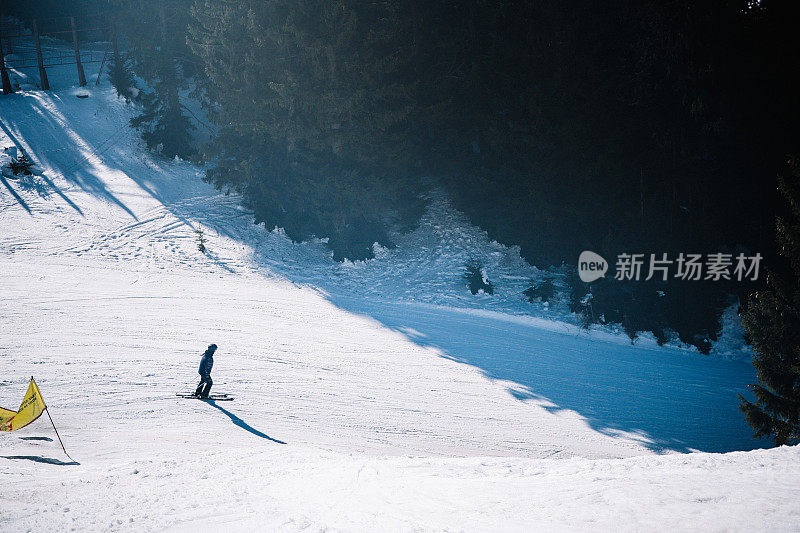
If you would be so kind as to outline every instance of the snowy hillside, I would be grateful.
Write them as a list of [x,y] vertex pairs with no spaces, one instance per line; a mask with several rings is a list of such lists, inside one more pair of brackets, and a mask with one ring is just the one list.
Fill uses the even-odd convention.
[[[236,196],[225,196],[199,180],[202,170],[184,161],[165,161],[145,151],[128,122],[134,110],[116,98],[108,83],[77,90],[67,69],[51,73],[52,92],[26,91],[0,98],[0,145],[24,148],[44,171],[40,176],[1,179],[0,200],[0,405],[15,409],[31,375],[36,378],[73,461],[65,457],[44,418],[15,433],[0,434],[1,530],[153,530],[408,531],[653,530],[694,529],[790,531],[799,520],[800,452],[795,446],[763,451],[737,410],[736,395],[755,379],[751,364],[643,341],[633,347],[626,337],[607,331],[584,332],[570,323],[564,310],[531,306],[518,295],[534,272],[514,250],[492,242],[437,195],[418,229],[372,261],[336,264],[321,243],[292,243],[279,231],[256,226]],[[214,390],[235,394],[234,402],[205,403],[173,396],[195,387],[199,355],[211,341],[220,346],[214,369]],[[468,257],[480,257],[492,268],[498,296],[468,294],[459,276]],[[207,238],[207,253],[197,251],[197,229]]]

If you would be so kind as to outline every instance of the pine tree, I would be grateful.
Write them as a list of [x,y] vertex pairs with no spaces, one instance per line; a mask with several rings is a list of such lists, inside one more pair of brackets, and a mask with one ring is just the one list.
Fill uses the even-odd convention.
[[145,94],[140,97],[143,106],[142,113],[131,120],[131,125],[141,130],[142,136],[148,147],[167,157],[177,156],[187,158],[192,156],[196,150],[191,140],[190,131],[195,129],[188,118],[184,113],[178,97],[177,88],[172,84],[172,79],[165,82],[155,81],[155,92]]
[[129,102],[136,99],[138,91],[128,58],[122,53],[117,50],[115,50],[112,56],[112,60],[108,74],[108,78],[116,90],[117,94]]
[[754,353],[753,363],[757,371],[759,383],[750,386],[756,400],[752,403],[740,395],[740,408],[758,438],[771,436],[776,445],[800,443],[800,160],[790,160],[792,178],[780,180],[780,190],[791,206],[793,221],[787,221],[779,218],[777,224],[777,238],[781,255],[789,261],[791,281],[783,281],[773,274],[768,277],[766,289],[753,295],[743,316],[743,323],[753,347]]
[[132,125],[140,130],[148,148],[155,150],[167,157],[179,156],[185,158],[191,157],[197,152],[190,133],[195,129],[185,113],[178,93],[188,87],[186,71],[192,63],[186,44],[187,25],[190,19],[191,0],[177,0],[167,3],[156,0],[144,0],[134,3],[115,0],[117,27],[124,32],[124,37],[132,44],[131,55],[136,73],[149,87],[149,91],[143,90],[139,98],[142,104],[142,113],[131,121]]

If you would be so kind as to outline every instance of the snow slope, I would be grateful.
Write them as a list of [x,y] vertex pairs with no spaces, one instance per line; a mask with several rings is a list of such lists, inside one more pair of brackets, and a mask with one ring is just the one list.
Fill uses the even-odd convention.
[[[632,347],[624,337],[605,331],[584,332],[567,323],[545,320],[546,310],[528,312],[515,291],[534,273],[513,250],[491,242],[436,196],[420,228],[393,250],[380,250],[375,261],[337,265],[320,243],[290,243],[281,232],[256,227],[235,196],[224,196],[199,180],[200,170],[184,161],[165,161],[147,153],[127,123],[134,110],[117,100],[105,82],[78,100],[66,69],[51,74],[52,93],[29,91],[0,98],[0,147],[13,142],[26,149],[44,170],[43,176],[1,181],[0,206],[0,405],[15,408],[31,375],[36,377],[74,462],[63,454],[46,419],[0,438],[0,530],[332,530],[355,531],[462,530],[473,531],[698,529],[797,530],[800,453],[797,448],[732,452],[758,447],[736,409],[736,394],[755,378],[750,364],[642,342]],[[193,389],[200,352],[212,341],[220,346],[214,369],[215,390],[236,394],[235,402],[205,403],[174,398],[173,393]],[[465,257],[478,255],[493,265],[499,297],[468,295],[458,278]],[[195,229],[204,229],[209,253],[197,251]]]

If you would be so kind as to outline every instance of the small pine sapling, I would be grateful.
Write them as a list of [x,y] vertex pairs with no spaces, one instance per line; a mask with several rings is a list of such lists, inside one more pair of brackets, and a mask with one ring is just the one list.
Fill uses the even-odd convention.
[[202,253],[206,253],[206,239],[202,228],[195,229],[197,246],[198,250]]
[[19,158],[13,160],[9,163],[9,167],[14,175],[31,175],[32,173],[31,169],[34,165],[33,161],[30,158],[27,154],[23,153]]
[[539,301],[544,302],[548,302],[555,294],[555,287],[551,279],[546,279],[539,282],[532,281],[530,287],[522,293],[528,298],[529,302]]
[[494,294],[494,286],[489,280],[484,267],[480,261],[472,259],[465,264],[466,270],[462,276],[462,279],[467,282],[467,286],[472,294],[477,294],[480,292],[487,294]]

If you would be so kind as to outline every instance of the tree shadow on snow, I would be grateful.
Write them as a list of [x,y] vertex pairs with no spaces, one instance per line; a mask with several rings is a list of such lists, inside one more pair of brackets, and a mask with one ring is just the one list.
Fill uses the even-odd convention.
[[738,410],[737,395],[756,379],[750,362],[723,360],[693,352],[667,348],[633,346],[625,341],[593,338],[577,328],[553,331],[510,317],[472,314],[469,310],[452,309],[416,304],[327,295],[327,299],[341,309],[376,320],[420,346],[434,348],[445,358],[478,368],[490,379],[503,382],[509,394],[521,401],[534,403],[552,413],[571,411],[579,414],[592,429],[607,435],[631,439],[655,451],[693,451],[723,452],[764,447],[765,443],[752,439],[752,432]]
[[245,430],[258,437],[280,444],[286,444],[285,442],[275,439],[256,429],[249,425],[236,415],[217,404],[214,400],[205,401],[223,413],[228,416],[235,425]]
[[65,462],[58,459],[38,456],[29,456],[20,455],[16,456],[3,456],[4,458],[12,460],[28,460],[39,463],[43,463],[63,466],[76,465],[81,464],[75,461]]
[[[61,99],[58,95],[36,92],[23,95],[13,95],[15,106],[4,106],[4,123],[0,122],[2,129],[17,147],[30,155],[39,166],[52,168],[63,175],[65,179],[91,194],[104,199],[117,206],[134,219],[139,220],[136,216],[118,196],[108,188],[97,172],[103,169],[103,162],[99,156],[113,144],[113,138],[97,144],[91,143],[76,132],[69,118],[62,115],[60,107]],[[82,215],[81,209],[73,202],[47,177],[43,176],[48,186],[60,196],[68,205]],[[30,141],[30,146],[26,149],[16,136]],[[30,120],[34,117],[39,120]]]
[[0,176],[0,180],[14,198],[27,213],[32,215],[32,212],[29,206],[19,195],[11,186],[4,176]]

